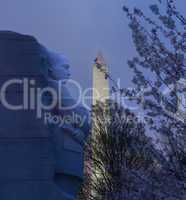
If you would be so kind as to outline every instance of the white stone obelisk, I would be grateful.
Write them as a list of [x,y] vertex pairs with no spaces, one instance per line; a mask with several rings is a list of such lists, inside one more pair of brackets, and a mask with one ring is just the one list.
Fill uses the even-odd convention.
[[109,99],[110,92],[108,74],[108,68],[104,59],[101,53],[99,53],[97,57],[93,66],[93,101],[93,105],[96,105],[97,102],[101,102],[103,103],[107,100]]
[[[93,66],[93,83],[92,104],[94,108],[92,109],[94,109],[97,103],[103,103],[103,109],[105,104],[106,106],[106,100],[109,100],[110,94],[109,82],[108,73],[108,69],[105,61],[101,53],[99,53],[95,60],[95,62]],[[97,118],[95,117],[96,113],[92,112],[94,113],[92,116],[92,137],[93,139],[96,135],[96,126]],[[90,163],[94,169],[94,173],[96,173],[96,177],[98,178],[100,173],[99,169],[96,169],[96,166],[92,163]],[[90,192],[91,193],[93,197],[94,195],[94,191],[92,188]],[[95,175],[92,174],[92,179],[94,179]],[[88,172],[91,173],[93,172]]]

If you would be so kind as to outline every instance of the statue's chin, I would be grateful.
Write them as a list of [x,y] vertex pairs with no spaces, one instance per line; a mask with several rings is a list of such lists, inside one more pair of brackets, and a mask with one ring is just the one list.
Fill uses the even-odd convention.
[[66,84],[68,82],[66,81],[62,81],[62,84]]
[[62,85],[63,84],[66,84],[68,80],[61,80]]

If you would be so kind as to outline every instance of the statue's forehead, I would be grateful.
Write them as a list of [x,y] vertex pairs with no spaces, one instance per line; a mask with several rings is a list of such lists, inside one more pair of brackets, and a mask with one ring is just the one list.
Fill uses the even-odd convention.
[[48,51],[48,56],[51,63],[54,67],[57,66],[70,65],[70,63],[66,56],[63,55],[63,54],[50,51]]

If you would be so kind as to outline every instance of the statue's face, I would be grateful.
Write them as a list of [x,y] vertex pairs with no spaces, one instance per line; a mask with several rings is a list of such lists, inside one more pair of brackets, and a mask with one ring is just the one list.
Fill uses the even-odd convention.
[[59,68],[51,67],[49,73],[50,71],[51,76],[53,77],[50,77],[58,81],[62,81],[64,82],[68,81],[68,80],[70,77],[70,72],[69,70],[70,66],[66,64],[67,65],[61,65]]
[[70,66],[68,60],[62,55],[54,53],[50,54],[50,59],[49,74],[50,78],[52,78],[54,80],[59,81],[63,81],[61,82],[66,83],[70,77],[70,72],[69,70]]

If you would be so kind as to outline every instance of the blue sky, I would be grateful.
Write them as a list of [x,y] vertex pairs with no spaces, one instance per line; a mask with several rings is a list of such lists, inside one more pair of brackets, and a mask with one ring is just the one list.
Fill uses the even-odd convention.
[[[122,86],[127,87],[131,85],[130,82],[132,75],[126,63],[127,59],[133,57],[136,53],[132,41],[130,31],[128,27],[128,22],[122,10],[122,7],[124,3],[130,6],[137,6],[148,12],[148,4],[158,0],[149,1],[145,0],[51,0],[34,0],[30,1],[26,0],[0,0],[0,29],[12,30],[33,35],[38,38],[40,42],[50,48],[63,53],[70,59],[72,68],[71,66],[72,77],[78,81],[84,88],[90,86],[92,82],[92,63],[98,51],[102,51],[106,58],[110,71],[115,78],[121,78],[121,82]],[[176,0],[179,10],[184,14],[186,14],[185,8],[186,4],[186,0]]]

